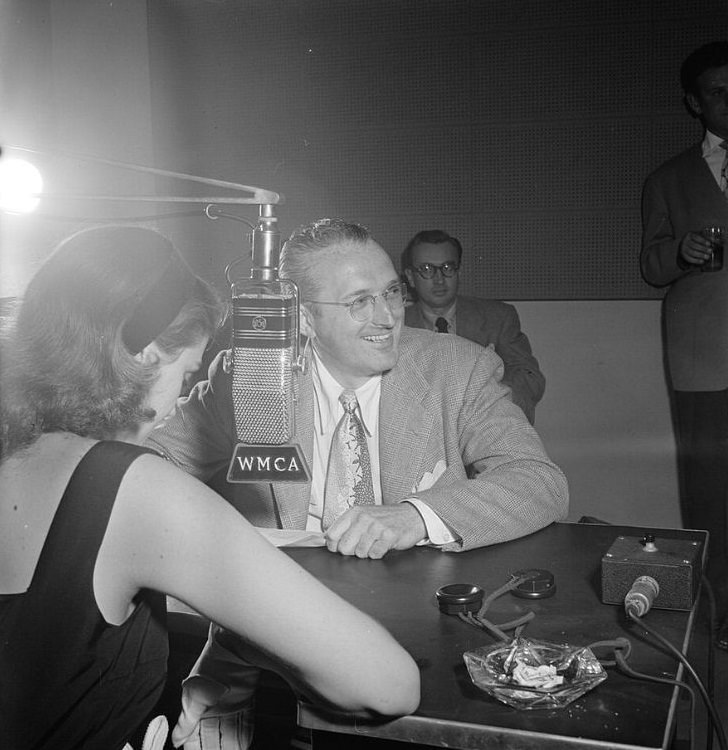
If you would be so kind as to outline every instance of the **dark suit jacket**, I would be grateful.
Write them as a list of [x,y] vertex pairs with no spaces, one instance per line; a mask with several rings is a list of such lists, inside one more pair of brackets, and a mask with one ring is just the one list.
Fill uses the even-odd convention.
[[[456,306],[456,326],[458,335],[485,346],[492,345],[505,364],[503,382],[511,387],[513,401],[523,410],[530,422],[534,423],[536,405],[542,398],[545,388],[545,377],[540,371],[538,362],[533,355],[528,338],[521,330],[518,314],[514,306],[505,302],[458,296]],[[415,303],[405,310],[405,324],[417,328],[430,328],[422,314],[419,305]]]
[[663,306],[666,352],[672,387],[678,390],[691,391],[721,390],[728,387],[728,268],[715,272],[703,273],[699,269],[683,270],[677,264],[679,242],[687,231],[696,231],[705,226],[718,224],[728,229],[728,204],[702,155],[699,143],[660,166],[647,179],[643,188],[642,205],[643,234],[641,258],[641,270],[646,281],[656,287],[669,286]]
[[[502,362],[494,353],[462,338],[404,328],[401,334],[399,359],[394,368],[383,375],[380,406],[380,466],[383,503],[392,504],[415,495],[434,509],[462,541],[446,547],[455,551],[505,541],[530,533],[566,516],[568,508],[568,490],[565,476],[549,459],[537,434],[508,396],[508,390],[501,384]],[[180,404],[176,414],[152,433],[148,443],[187,471],[207,481],[229,463],[236,441],[231,390],[231,376],[224,373],[219,356],[210,368],[209,379],[198,384]],[[239,484],[235,499],[229,498],[251,523],[262,527],[305,528],[310,500],[310,483]],[[302,375],[296,402],[296,439],[310,464],[313,450],[314,402],[311,375]],[[439,465],[445,470],[431,489],[414,490]]]

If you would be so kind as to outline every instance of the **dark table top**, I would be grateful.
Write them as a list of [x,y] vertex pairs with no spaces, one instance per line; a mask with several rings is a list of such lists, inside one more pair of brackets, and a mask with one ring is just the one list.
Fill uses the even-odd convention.
[[[509,621],[531,608],[536,615],[523,632],[523,637],[581,646],[622,636],[629,639],[634,647],[628,662],[635,671],[675,679],[680,662],[625,617],[622,606],[601,603],[601,559],[619,535],[641,537],[646,529],[606,525],[558,523],[522,539],[462,553],[446,553],[423,547],[388,554],[383,560],[360,559],[332,554],[324,549],[285,549],[290,556],[331,589],[381,622],[409,651],[421,669],[422,699],[417,714],[380,725],[356,724],[302,704],[298,720],[305,726],[460,748],[481,747],[486,738],[500,746],[535,747],[665,747],[675,714],[677,691],[673,687],[631,678],[609,666],[607,680],[564,709],[519,711],[497,701],[472,684],[463,661],[463,652],[497,642],[489,634],[439,610],[434,591],[449,583],[474,583],[484,589],[486,596],[508,581],[514,571],[526,568],[546,568],[554,574],[557,592],[548,599],[524,600],[507,593],[496,600],[487,612],[493,623]],[[693,627],[694,612],[654,609],[646,614],[650,625],[684,653]],[[704,532],[650,529],[657,537],[704,541]]]

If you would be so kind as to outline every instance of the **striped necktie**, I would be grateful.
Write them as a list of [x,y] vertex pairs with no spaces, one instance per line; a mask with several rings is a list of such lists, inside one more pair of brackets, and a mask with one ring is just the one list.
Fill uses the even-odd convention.
[[436,330],[439,333],[447,333],[449,328],[447,320],[443,317],[438,317],[435,322]]
[[726,199],[728,200],[728,141],[725,140],[721,142],[720,147],[724,149],[725,153],[721,169],[721,188]]
[[363,426],[357,414],[358,402],[354,391],[344,390],[339,398],[345,411],[334,432],[329,457],[324,496],[323,530],[326,530],[337,517],[354,505],[371,504],[375,503],[371,471],[370,457]]

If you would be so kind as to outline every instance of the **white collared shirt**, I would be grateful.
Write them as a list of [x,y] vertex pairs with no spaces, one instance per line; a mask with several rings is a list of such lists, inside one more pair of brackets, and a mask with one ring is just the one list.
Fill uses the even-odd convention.
[[439,317],[444,317],[448,324],[448,333],[456,334],[456,302],[455,300],[445,313],[436,313],[422,302],[416,303],[420,305],[420,309],[424,319],[430,330],[437,330],[435,322]]
[[724,190],[726,186],[721,181],[721,168],[727,151],[720,146],[724,139],[716,135],[707,129],[702,144],[702,155],[713,176],[721,189]]
[[[306,530],[322,532],[325,484],[332,439],[336,427],[344,412],[338,397],[344,390],[313,351],[311,360],[315,407],[311,495]],[[381,477],[379,459],[379,412],[382,376],[377,375],[355,390],[359,406],[359,416],[365,430],[370,459],[375,504],[382,504]],[[423,543],[442,545],[457,539],[440,518],[427,504],[416,498],[407,498],[408,502],[414,505],[422,517],[426,527],[428,537]]]

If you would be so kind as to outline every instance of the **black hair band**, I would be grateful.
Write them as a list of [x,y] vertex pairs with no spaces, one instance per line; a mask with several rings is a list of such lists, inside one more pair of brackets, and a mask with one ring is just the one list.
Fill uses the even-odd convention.
[[186,302],[190,299],[196,282],[196,278],[181,258],[175,253],[170,256],[167,267],[157,280],[141,298],[131,316],[125,323],[122,330],[122,340],[129,352],[134,355],[140,352],[160,335],[175,319]]

